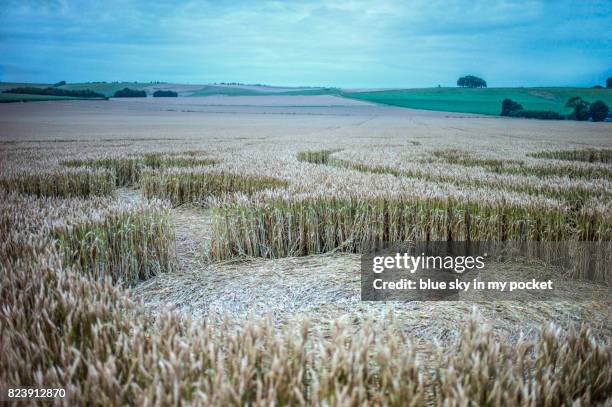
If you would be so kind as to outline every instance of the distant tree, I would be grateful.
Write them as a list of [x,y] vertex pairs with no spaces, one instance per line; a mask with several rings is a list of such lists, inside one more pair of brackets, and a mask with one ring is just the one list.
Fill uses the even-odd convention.
[[53,83],[53,87],[59,87],[65,85],[66,85],[66,81],[62,81],[64,80],[61,81],[54,84]]
[[466,75],[468,76],[460,77],[457,81],[457,85],[461,87],[476,88],[484,88],[488,87],[486,81],[481,78],[471,75]]
[[612,88],[612,77],[608,77],[610,78],[607,78],[606,83],[606,88]]
[[512,116],[511,112],[522,111],[524,107],[520,104],[511,100],[512,99],[504,99],[502,103],[502,107],[501,116]]
[[566,107],[574,109],[572,113],[570,114],[569,118],[575,120],[581,121],[585,121],[589,119],[590,115],[589,110],[589,103],[585,101],[581,98],[577,96],[569,98],[566,104]]
[[158,90],[153,93],[153,97],[178,97],[178,93],[174,91],[168,90]]
[[147,96],[145,91],[143,90],[136,90],[128,88],[125,88],[121,90],[117,90],[114,95],[115,98],[136,97],[145,97]]
[[594,102],[590,105],[589,112],[591,119],[595,122],[599,122],[605,120],[609,112],[609,108],[603,101],[599,100]]
[[575,96],[568,99],[565,106],[571,108],[575,107],[580,104],[585,103],[586,103],[581,97]]
[[590,87],[593,89],[603,89],[604,87],[600,85],[595,85]]

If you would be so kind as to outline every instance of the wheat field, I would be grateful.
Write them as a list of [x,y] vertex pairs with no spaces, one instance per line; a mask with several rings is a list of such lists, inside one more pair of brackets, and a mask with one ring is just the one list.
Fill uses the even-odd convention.
[[[263,102],[255,106],[208,105],[195,98],[187,111],[169,102],[47,102],[0,106],[0,301],[0,386],[66,388],[65,405],[327,405],[331,406],[608,405],[612,402],[612,357],[610,300],[523,303],[492,301],[371,303],[359,301],[360,253],[382,242],[453,240],[612,242],[612,140],[609,124],[503,119],[365,105],[316,106],[317,99],[298,107]],[[609,265],[586,277],[607,287],[612,283],[612,269]],[[542,266],[525,265],[526,273]]]

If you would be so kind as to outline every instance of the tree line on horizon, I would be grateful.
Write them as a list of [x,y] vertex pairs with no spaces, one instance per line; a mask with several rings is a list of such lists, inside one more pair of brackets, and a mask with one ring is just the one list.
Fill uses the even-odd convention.
[[39,88],[41,87],[18,87],[5,90],[1,93],[16,94],[27,94],[31,95],[54,96],[68,97],[85,98],[97,98],[106,99],[105,95],[93,91],[89,89],[73,90],[62,89],[55,87]]
[[[117,98],[136,97],[147,97],[146,91],[142,90],[137,90],[131,89],[126,87],[125,89],[118,90],[114,93],[113,97]],[[153,97],[178,97],[178,93],[174,91],[170,90],[157,90],[153,93]]]
[[170,90],[158,90],[153,93],[153,97],[178,97],[178,93],[174,91]]
[[474,88],[486,88],[487,84],[485,80],[479,77],[472,75],[468,75],[466,76],[460,77],[457,81],[457,86],[461,87]]
[[138,97],[145,97],[147,96],[146,91],[142,90],[137,90],[131,89],[126,87],[126,88],[119,90],[118,90],[114,93],[113,97],[117,98]]
[[521,104],[510,99],[503,99],[502,106],[501,116],[528,118],[533,118],[545,120],[562,120],[566,119],[570,120],[583,121],[591,120],[595,122],[600,122],[606,120],[609,112],[609,108],[604,102],[600,100],[590,103],[577,96],[569,98],[565,106],[573,109],[572,113],[566,116],[554,111],[530,110],[525,110]]

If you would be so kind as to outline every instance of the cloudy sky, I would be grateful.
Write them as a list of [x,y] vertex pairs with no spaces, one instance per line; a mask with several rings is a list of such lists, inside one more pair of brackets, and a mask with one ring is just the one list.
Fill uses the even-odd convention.
[[100,1],[0,0],[0,81],[53,82],[65,79],[70,82],[127,80],[196,83],[227,82],[262,83],[280,85],[318,85],[348,87],[418,87],[454,85],[458,76],[471,73],[484,77],[491,86],[588,86],[605,81],[612,73],[612,1],[487,1],[389,0],[365,1],[354,0],[276,1],[224,0],[192,1],[105,0]]

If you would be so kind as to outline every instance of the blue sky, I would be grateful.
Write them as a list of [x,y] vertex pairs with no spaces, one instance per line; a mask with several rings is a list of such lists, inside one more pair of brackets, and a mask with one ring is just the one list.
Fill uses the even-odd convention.
[[603,83],[612,73],[612,1],[446,1],[428,0],[396,1],[239,1],[178,1],[106,0],[100,1],[0,0],[0,81],[51,82],[66,80],[70,82],[127,80],[193,83],[229,82],[350,87],[421,87],[454,85],[457,77],[466,74],[476,74],[486,79],[490,86],[587,86]]

